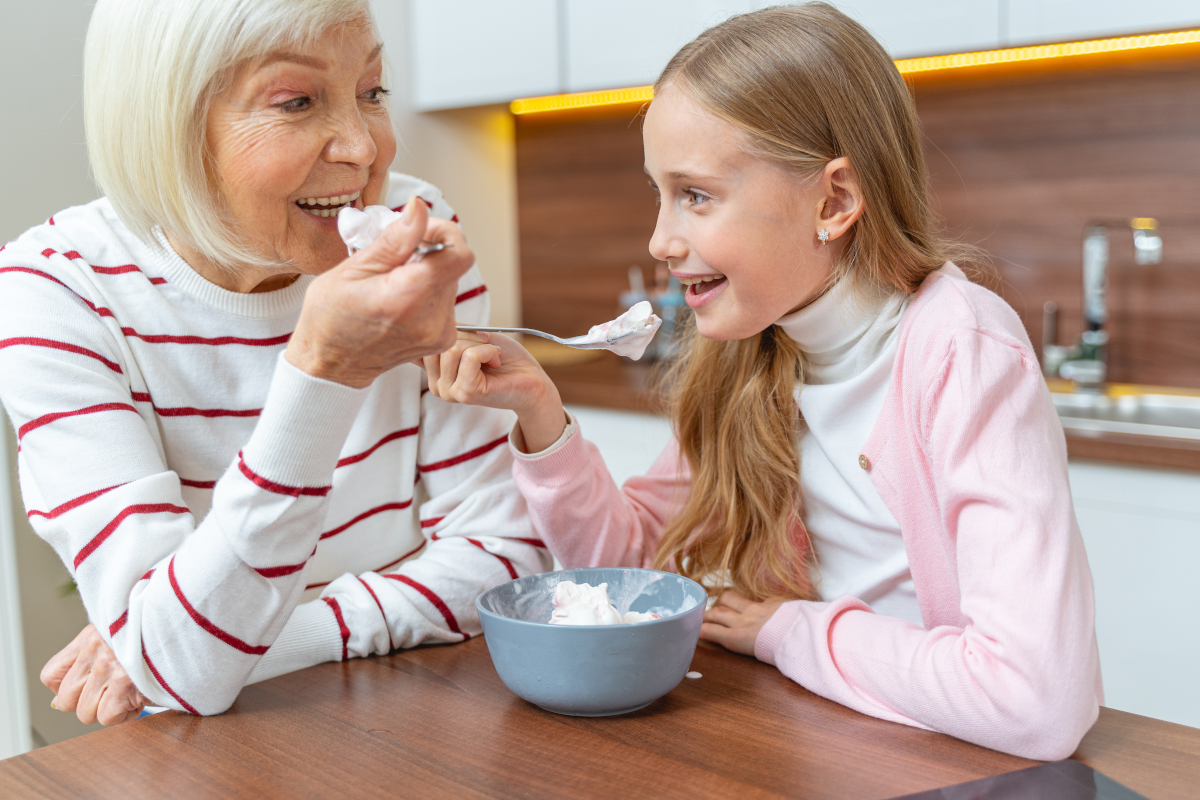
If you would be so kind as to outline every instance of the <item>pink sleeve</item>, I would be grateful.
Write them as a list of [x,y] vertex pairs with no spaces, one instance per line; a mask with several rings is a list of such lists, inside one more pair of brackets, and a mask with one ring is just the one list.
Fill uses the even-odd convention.
[[681,468],[677,442],[673,438],[646,475],[630,478],[621,489],[615,485],[596,446],[583,438],[576,422],[576,429],[562,445],[543,456],[530,457],[515,451],[514,477],[518,488],[526,499],[534,529],[566,568],[609,566],[650,567],[668,515],[685,498],[689,474]]
[[[936,370],[917,417],[921,442],[911,450],[925,455],[902,469],[927,470],[932,487],[918,498],[935,497],[941,530],[905,533],[906,541],[925,535],[944,541],[943,555],[957,565],[959,625],[941,625],[928,630],[902,620],[876,615],[856,598],[842,597],[828,603],[792,602],[784,605],[760,632],[755,654],[814,692],[872,716],[942,732],[984,746],[1033,759],[1066,759],[1096,719],[1101,690],[1091,577],[1070,494],[1063,435],[1036,361],[1026,346],[977,331],[957,333],[943,363],[931,365]],[[896,480],[919,486],[919,477]]]

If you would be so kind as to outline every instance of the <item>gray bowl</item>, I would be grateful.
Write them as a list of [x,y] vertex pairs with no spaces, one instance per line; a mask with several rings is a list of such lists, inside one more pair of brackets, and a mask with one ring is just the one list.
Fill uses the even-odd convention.
[[[543,573],[503,583],[482,594],[476,602],[491,658],[503,682],[513,693],[551,712],[582,716],[603,716],[627,713],[644,707],[674,689],[687,673],[697,644],[707,597],[705,590],[694,581],[672,573],[636,568],[592,568]],[[564,580],[595,585],[607,582],[610,599],[618,610],[661,613],[664,618],[636,624],[574,626],[549,624],[555,586]]]

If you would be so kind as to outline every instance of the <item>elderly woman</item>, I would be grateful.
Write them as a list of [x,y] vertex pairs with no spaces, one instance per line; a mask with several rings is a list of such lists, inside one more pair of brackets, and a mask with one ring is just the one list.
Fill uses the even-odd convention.
[[[485,324],[489,300],[451,209],[431,185],[387,171],[397,148],[385,102],[381,50],[366,0],[98,0],[85,45],[85,113],[92,168],[107,197],[57,214],[0,251],[0,395],[18,433],[21,491],[33,526],[57,550],[78,586],[92,624],[42,673],[60,708],[109,724],[135,715],[147,703],[208,715],[228,709],[244,684],[311,665],[428,643],[462,641],[480,631],[473,600],[495,583],[549,568],[549,556],[530,531],[523,502],[513,486],[506,438],[514,419],[506,413],[446,404],[424,390],[424,370],[411,363],[454,342],[454,319]],[[383,203],[405,211],[375,244],[348,259],[336,227],[339,208]],[[410,264],[421,240],[450,243],[453,247]]]

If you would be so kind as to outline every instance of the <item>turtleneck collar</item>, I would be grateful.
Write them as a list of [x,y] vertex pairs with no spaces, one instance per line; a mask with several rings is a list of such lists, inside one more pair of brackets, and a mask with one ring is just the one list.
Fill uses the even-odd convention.
[[858,375],[880,356],[896,329],[910,296],[888,289],[858,291],[853,285],[853,276],[846,276],[810,304],[778,320],[776,324],[801,348],[805,358],[804,382],[811,385],[838,383]]

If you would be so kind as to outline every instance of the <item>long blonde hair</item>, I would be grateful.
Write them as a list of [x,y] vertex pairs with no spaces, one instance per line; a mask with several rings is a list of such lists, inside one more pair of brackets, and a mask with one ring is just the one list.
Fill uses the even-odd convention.
[[[850,276],[856,287],[885,287],[911,294],[930,273],[964,250],[940,238],[928,203],[927,180],[918,119],[907,88],[887,53],[862,26],[824,2],[799,6],[770,8],[734,17],[704,32],[674,55],[655,85],[655,92],[682,91],[702,107],[746,133],[753,154],[788,167],[801,181],[813,178],[830,160],[846,156],[862,193],[865,210],[848,234],[832,280]],[[682,455],[691,471],[691,488],[681,510],[668,524],[655,559],[657,568],[673,568],[697,580],[706,579],[712,592],[728,585],[756,601],[771,597],[812,599],[811,548],[803,522],[797,437],[799,421],[794,392],[802,377],[803,353],[776,325],[746,340],[712,341],[691,330],[669,375],[671,416]]]

